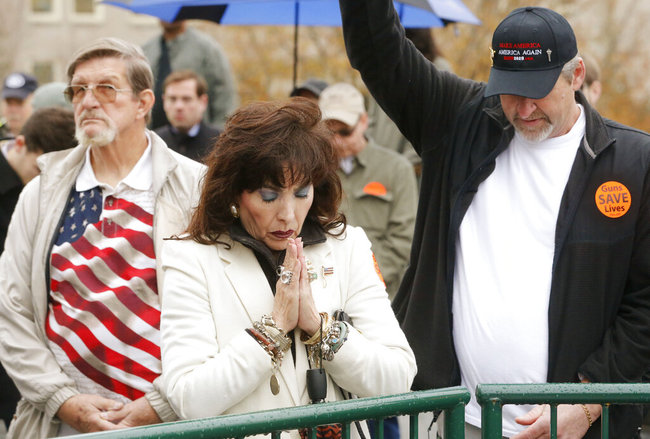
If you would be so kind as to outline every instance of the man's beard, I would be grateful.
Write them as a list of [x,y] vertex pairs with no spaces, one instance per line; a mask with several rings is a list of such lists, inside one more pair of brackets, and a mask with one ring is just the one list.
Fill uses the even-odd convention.
[[545,114],[536,112],[530,115],[528,119],[534,119],[541,118],[544,122],[541,126],[531,129],[518,122],[522,119],[518,117],[514,118],[513,124],[516,130],[522,137],[531,142],[540,142],[546,140],[552,134],[554,127],[549,118]]
[[87,134],[79,122],[76,126],[75,136],[79,144],[91,147],[100,147],[105,146],[114,141],[117,135],[117,127],[114,122],[104,114],[91,111],[86,111],[81,114],[79,119],[82,121],[86,118],[93,118],[100,119],[105,122],[107,126],[99,132],[93,135],[92,137]]

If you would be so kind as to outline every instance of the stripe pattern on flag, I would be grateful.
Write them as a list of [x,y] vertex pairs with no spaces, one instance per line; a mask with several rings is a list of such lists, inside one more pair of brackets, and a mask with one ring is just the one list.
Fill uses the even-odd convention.
[[152,192],[126,188],[103,199],[101,188],[78,192],[72,188],[64,219],[51,254],[50,267],[50,299],[46,329],[50,345],[63,370],[76,381],[81,391],[135,400],[154,388],[151,382],[161,374],[160,353],[160,309],[157,289],[153,237],[153,213],[154,197]]

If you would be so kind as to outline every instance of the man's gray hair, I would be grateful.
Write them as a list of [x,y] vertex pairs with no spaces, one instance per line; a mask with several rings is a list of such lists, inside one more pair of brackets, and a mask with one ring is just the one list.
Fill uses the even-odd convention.
[[125,61],[127,66],[127,79],[135,95],[147,89],[152,89],[153,85],[153,76],[152,71],[147,59],[142,51],[138,46],[118,38],[101,38],[82,48],[77,51],[67,69],[68,82],[70,82],[79,64],[97,58],[115,57]]
[[578,54],[573,58],[566,63],[565,64],[561,72],[561,76],[565,78],[570,84],[573,79],[573,75],[575,71],[579,66],[582,57]]

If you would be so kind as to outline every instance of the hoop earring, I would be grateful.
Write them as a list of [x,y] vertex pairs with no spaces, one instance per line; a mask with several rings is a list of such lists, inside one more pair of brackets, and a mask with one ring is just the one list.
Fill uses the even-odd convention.
[[239,218],[239,213],[237,207],[234,205],[236,204],[231,204],[230,209],[231,213],[234,218]]

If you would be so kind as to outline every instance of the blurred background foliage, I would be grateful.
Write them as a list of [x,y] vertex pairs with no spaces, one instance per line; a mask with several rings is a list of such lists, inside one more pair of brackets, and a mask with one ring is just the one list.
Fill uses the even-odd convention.
[[[647,28],[650,18],[650,2],[634,0],[544,0],[531,1],[511,0],[464,0],[465,4],[484,22],[481,26],[457,23],[432,30],[436,42],[444,56],[452,65],[456,73],[463,77],[484,81],[488,79],[490,65],[489,46],[494,28],[512,9],[530,4],[552,8],[564,15],[574,27],[580,50],[592,56],[600,64],[603,93],[597,105],[598,110],[605,116],[650,132],[650,83],[647,79],[650,71],[650,45],[646,41],[648,37]],[[274,99],[286,97],[292,89],[293,49],[293,27],[249,26],[220,26],[210,22],[194,21],[194,25],[211,34],[223,45],[231,60],[237,78],[242,103],[260,99]],[[310,77],[320,77],[330,82],[347,81],[364,88],[359,76],[351,67],[346,57],[341,28],[313,27],[299,27],[299,42],[298,83]]]
[[[603,93],[597,107],[604,116],[650,132],[650,83],[647,79],[650,71],[650,47],[647,29],[650,22],[650,1],[643,0],[462,0],[484,23],[480,26],[458,23],[431,30],[444,56],[451,64],[457,74],[467,78],[484,81],[488,78],[490,61],[488,48],[494,28],[513,8],[534,5],[549,7],[563,14],[573,26],[577,36],[580,49],[595,58],[600,65],[602,73]],[[213,36],[223,47],[231,60],[242,103],[286,97],[292,89],[293,54],[294,40],[293,27],[251,26],[222,26],[211,22],[196,20],[190,23]],[[359,76],[350,66],[346,56],[340,28],[304,27],[299,28],[298,84],[310,77],[321,77],[329,82],[342,81],[351,82],[364,89]],[[0,73],[3,77],[20,65],[21,43],[40,44],[31,40],[21,16],[27,2],[35,3],[39,0],[1,0],[0,25]],[[63,53],[71,53],[83,40],[80,36],[90,32],[90,28],[80,24],[74,26],[69,35],[58,37],[56,49],[49,49],[62,70],[69,60]],[[149,25],[147,32],[152,36],[159,31],[158,27]],[[113,35],[129,39],[128,32],[115,31]],[[62,26],[54,22],[47,22],[44,27]],[[137,45],[145,42],[132,39]]]

